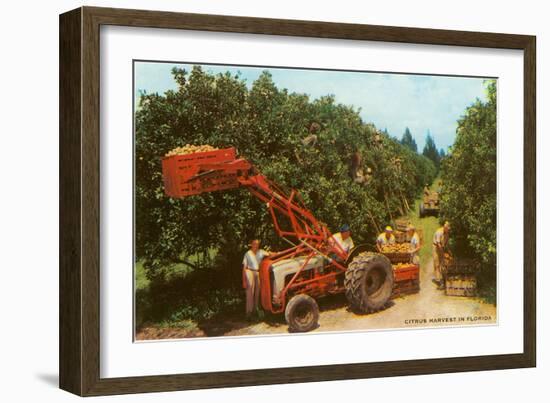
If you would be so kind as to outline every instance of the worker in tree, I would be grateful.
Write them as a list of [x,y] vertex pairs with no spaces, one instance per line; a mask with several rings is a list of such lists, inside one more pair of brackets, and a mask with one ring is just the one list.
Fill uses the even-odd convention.
[[[318,138],[317,134],[321,128],[320,124],[313,122],[309,128],[309,134],[301,140],[303,146],[302,150],[305,150],[307,148],[311,148],[311,149],[315,148]],[[301,150],[297,149],[295,152],[296,159],[301,163],[303,162],[301,156]]]
[[443,289],[444,287],[443,278],[441,270],[441,267],[444,261],[444,253],[447,248],[449,239],[449,235],[451,228],[450,224],[447,220],[444,225],[435,231],[433,238],[433,255],[434,277],[432,281],[438,286],[438,289]]
[[386,226],[385,231],[380,234],[379,235],[376,241],[376,245],[379,252],[382,252],[383,247],[387,245],[392,245],[396,243],[396,240],[394,235],[393,234],[393,230],[391,226]]
[[316,144],[318,139],[316,134],[310,134],[301,140],[302,144],[307,147],[314,147]]
[[349,253],[354,247],[354,243],[351,234],[350,226],[347,224],[343,224],[340,228],[339,232],[333,234],[329,241],[332,246],[336,245],[340,247],[344,252]]
[[411,263],[415,264],[419,264],[420,260],[419,255],[420,247],[421,249],[420,238],[413,224],[409,224],[407,228],[408,237],[410,238],[410,247],[409,251],[411,255]]
[[260,288],[259,271],[261,262],[265,257],[270,255],[270,253],[260,248],[260,242],[257,238],[250,242],[250,249],[245,254],[243,260],[243,268],[242,273],[243,283],[243,287],[246,291],[246,314],[247,318],[251,318],[252,314],[257,312],[259,305]]

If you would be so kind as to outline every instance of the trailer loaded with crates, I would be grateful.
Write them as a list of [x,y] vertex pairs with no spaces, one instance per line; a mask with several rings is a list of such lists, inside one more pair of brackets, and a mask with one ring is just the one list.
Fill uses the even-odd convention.
[[361,313],[372,313],[386,308],[392,296],[399,295],[418,284],[418,269],[399,261],[394,265],[386,255],[374,252],[367,245],[359,245],[349,252],[342,249],[337,242],[332,242],[332,234],[326,225],[318,220],[305,205],[298,192],[293,189],[287,191],[263,175],[246,159],[238,156],[235,148],[216,149],[210,146],[197,146],[187,145],[170,151],[162,159],[162,167],[165,193],[168,197],[185,198],[209,192],[245,188],[254,196],[264,203],[272,219],[276,233],[290,245],[288,249],[273,253],[262,261],[260,268],[260,298],[263,309],[274,314],[284,314],[291,331],[303,332],[312,330],[318,326],[319,309],[316,300],[327,295],[345,293],[353,311]]

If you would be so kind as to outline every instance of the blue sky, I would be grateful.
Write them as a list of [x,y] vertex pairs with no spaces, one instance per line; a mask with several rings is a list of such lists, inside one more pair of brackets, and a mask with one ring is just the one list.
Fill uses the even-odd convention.
[[[335,96],[336,102],[351,105],[360,110],[360,115],[365,122],[372,122],[380,129],[386,128],[392,136],[401,138],[405,128],[409,128],[419,147],[422,151],[428,129],[434,138],[437,146],[446,149],[454,143],[457,119],[464,113],[465,108],[474,102],[476,98],[485,99],[483,78],[476,78],[359,72],[349,72],[256,67],[237,67],[206,65],[202,64],[202,68],[215,74],[228,71],[234,74],[239,73],[249,88],[263,70],[269,70],[277,87],[286,88],[291,92],[304,93],[309,95],[311,99],[330,94]],[[136,96],[140,91],[163,94],[167,90],[177,88],[170,71],[176,66],[191,71],[193,65],[187,64],[144,62],[135,62],[135,84]]]

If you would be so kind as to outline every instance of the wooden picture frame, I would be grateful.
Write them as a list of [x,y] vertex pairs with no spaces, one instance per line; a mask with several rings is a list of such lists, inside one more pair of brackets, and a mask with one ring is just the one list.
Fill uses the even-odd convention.
[[[60,337],[60,388],[79,395],[85,396],[255,385],[335,380],[532,367],[536,365],[536,289],[535,284],[536,250],[536,147],[535,133],[536,45],[535,36],[366,25],[193,14],[83,7],[60,15]],[[99,258],[100,232],[99,112],[100,30],[101,25],[163,28],[326,38],[523,50],[524,54],[524,344],[523,354],[513,354],[334,365],[117,378],[100,378]]]

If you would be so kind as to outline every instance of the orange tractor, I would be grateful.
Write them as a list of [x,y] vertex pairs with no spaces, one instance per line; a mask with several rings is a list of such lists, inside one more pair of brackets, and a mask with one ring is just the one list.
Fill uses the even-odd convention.
[[289,244],[289,248],[272,254],[263,260],[260,267],[261,302],[263,309],[274,314],[284,313],[291,331],[304,332],[318,327],[319,309],[315,299],[332,294],[344,293],[354,311],[362,313],[375,312],[385,308],[394,290],[394,272],[391,261],[384,255],[370,252],[365,245],[358,246],[348,253],[332,240],[332,235],[326,225],[316,219],[306,207],[297,191],[293,190],[286,192],[255,169],[253,165],[244,158],[238,158],[234,148],[216,150],[163,157],[162,164],[165,194],[170,197],[183,198],[208,192],[244,187],[265,204],[274,224],[275,232]]

